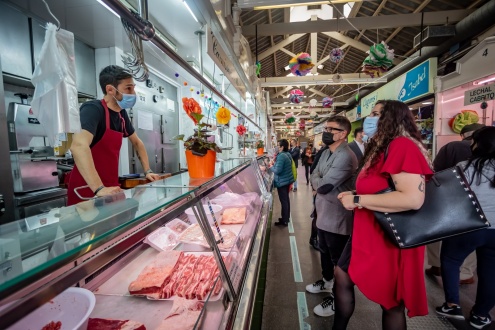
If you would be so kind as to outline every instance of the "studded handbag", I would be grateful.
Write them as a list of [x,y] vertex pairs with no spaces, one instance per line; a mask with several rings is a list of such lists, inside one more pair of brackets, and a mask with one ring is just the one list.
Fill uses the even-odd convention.
[[[461,168],[455,167],[435,173],[431,180],[426,183],[424,203],[420,209],[401,212],[390,213],[374,211],[375,217],[387,237],[400,248],[411,248],[427,244],[453,236],[490,227],[490,223],[486,219],[477,199],[470,187]],[[393,180],[389,177],[389,188],[377,193],[385,193],[395,191]]]

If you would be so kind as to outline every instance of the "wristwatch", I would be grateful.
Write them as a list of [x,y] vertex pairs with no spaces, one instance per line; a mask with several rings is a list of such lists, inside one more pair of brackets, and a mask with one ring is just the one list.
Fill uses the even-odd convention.
[[145,176],[148,174],[152,173],[154,172],[150,169],[148,169],[148,170],[144,172]]
[[360,203],[360,197],[362,197],[358,195],[354,195],[353,200],[354,204],[359,208],[357,209],[362,209],[363,207]]

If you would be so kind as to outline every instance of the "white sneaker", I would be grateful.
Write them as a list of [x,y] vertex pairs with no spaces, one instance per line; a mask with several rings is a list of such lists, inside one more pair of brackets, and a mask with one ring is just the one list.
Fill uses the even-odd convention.
[[316,315],[323,317],[328,317],[335,314],[334,298],[332,294],[331,296],[324,298],[323,302],[315,307],[313,310]]
[[321,279],[312,284],[307,285],[305,290],[311,293],[332,292],[333,282],[333,280],[329,281],[324,280],[326,279]]

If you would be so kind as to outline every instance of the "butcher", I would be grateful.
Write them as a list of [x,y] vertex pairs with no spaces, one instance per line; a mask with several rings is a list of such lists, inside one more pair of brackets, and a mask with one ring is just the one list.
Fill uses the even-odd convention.
[[85,102],[80,109],[81,131],[75,134],[70,148],[76,165],[69,175],[68,184],[68,205],[76,204],[82,201],[78,194],[84,198],[88,198],[115,194],[121,192],[118,180],[119,155],[123,138],[127,137],[132,144],[144,169],[146,179],[153,181],[159,179],[159,175],[154,173],[150,168],[147,152],[141,139],[137,135],[125,109],[132,108],[136,102],[135,84],[131,75],[127,70],[115,65],[111,65],[104,68],[99,75],[99,83],[104,95],[103,99]]

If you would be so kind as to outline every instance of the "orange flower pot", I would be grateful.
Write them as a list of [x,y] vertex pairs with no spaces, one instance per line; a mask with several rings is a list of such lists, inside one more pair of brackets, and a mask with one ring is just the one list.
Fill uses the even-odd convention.
[[260,156],[264,154],[264,148],[257,148],[257,155]]
[[216,152],[208,150],[206,156],[198,156],[193,154],[191,150],[186,150],[186,159],[190,178],[208,178],[213,177],[215,172]]

